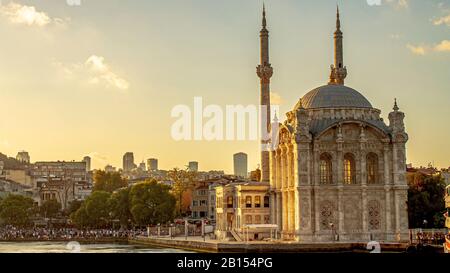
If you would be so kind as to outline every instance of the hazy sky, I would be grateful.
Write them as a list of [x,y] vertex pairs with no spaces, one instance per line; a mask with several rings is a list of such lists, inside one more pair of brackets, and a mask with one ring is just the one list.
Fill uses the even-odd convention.
[[[122,155],[128,151],[134,152],[137,163],[150,157],[159,158],[161,168],[181,167],[191,160],[199,161],[201,170],[218,169],[232,172],[232,154],[243,151],[249,154],[249,168],[255,168],[259,162],[258,142],[204,142],[176,142],[171,138],[170,129],[175,120],[169,115],[176,104],[193,105],[194,96],[202,96],[205,104],[257,104],[259,100],[259,81],[255,72],[259,57],[259,36],[262,0],[81,0],[81,6],[71,6],[66,3],[76,0],[2,1],[0,14],[0,151],[14,157],[19,150],[28,150],[33,160],[79,160],[86,155],[92,155],[94,168],[103,167],[108,163],[121,167]],[[439,167],[450,166],[450,0],[383,0],[380,5],[369,6],[366,0],[340,1],[345,51],[345,60],[349,73],[346,84],[360,91],[379,109],[386,120],[396,97],[402,111],[406,112],[406,125],[410,140],[408,144],[408,162],[423,166],[433,161]],[[281,109],[283,113],[291,109],[301,97],[310,90],[327,82],[332,56],[332,36],[335,26],[336,0],[266,0],[271,41],[271,62],[275,71],[271,88],[282,100]]]

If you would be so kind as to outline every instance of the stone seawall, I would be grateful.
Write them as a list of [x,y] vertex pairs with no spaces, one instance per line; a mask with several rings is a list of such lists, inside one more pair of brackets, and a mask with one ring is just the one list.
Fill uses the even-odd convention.
[[[366,243],[326,243],[306,244],[291,242],[252,242],[248,243],[238,242],[224,242],[211,240],[203,241],[200,239],[173,238],[155,238],[139,237],[130,241],[130,243],[149,245],[163,247],[182,249],[197,252],[224,253],[325,253],[350,252],[369,253]],[[402,253],[406,252],[408,244],[387,243],[381,245],[381,252],[393,252]]]

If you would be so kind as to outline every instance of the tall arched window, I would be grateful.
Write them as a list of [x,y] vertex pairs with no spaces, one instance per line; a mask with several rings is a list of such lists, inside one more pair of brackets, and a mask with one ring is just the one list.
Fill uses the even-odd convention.
[[378,156],[374,153],[369,153],[367,156],[366,162],[367,182],[369,184],[377,184],[379,181],[378,176]]
[[355,167],[355,163],[354,156],[351,154],[345,154],[344,159],[344,183],[350,185],[350,184],[354,184],[356,183],[356,179],[355,172],[356,174]]
[[228,196],[227,199],[227,208],[233,208],[234,206],[233,198],[232,196]]
[[320,158],[320,183],[323,184],[332,184],[332,159],[330,155],[328,154],[322,154]]

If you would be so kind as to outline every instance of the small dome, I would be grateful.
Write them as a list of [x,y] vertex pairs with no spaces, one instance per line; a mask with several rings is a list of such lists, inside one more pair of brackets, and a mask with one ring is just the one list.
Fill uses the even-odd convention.
[[[357,91],[351,88],[347,87],[343,85],[338,85],[331,84],[322,86],[315,89],[306,94],[301,100],[302,106],[307,109],[320,108],[373,108],[370,102],[362,95]],[[300,106],[300,101],[295,107],[297,110]]]

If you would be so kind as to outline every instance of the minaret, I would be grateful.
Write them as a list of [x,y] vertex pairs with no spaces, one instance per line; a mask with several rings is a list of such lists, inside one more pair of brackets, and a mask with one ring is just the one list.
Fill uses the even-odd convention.
[[[270,128],[271,119],[270,96],[270,80],[273,74],[273,69],[269,61],[269,32],[266,27],[267,26],[265,6],[263,6],[262,30],[260,32],[260,41],[261,57],[260,64],[257,68],[257,74],[261,81],[261,103],[261,130],[262,134],[261,137],[267,136]],[[270,178],[269,159],[270,154],[268,148],[268,141],[263,139],[261,140],[261,178],[262,182],[269,182]]]
[[344,81],[347,75],[347,70],[344,65],[343,54],[343,34],[341,30],[341,26],[339,8],[338,6],[337,8],[336,30],[334,34],[334,65],[331,65],[331,69],[330,82],[328,83],[333,84],[344,85]]

